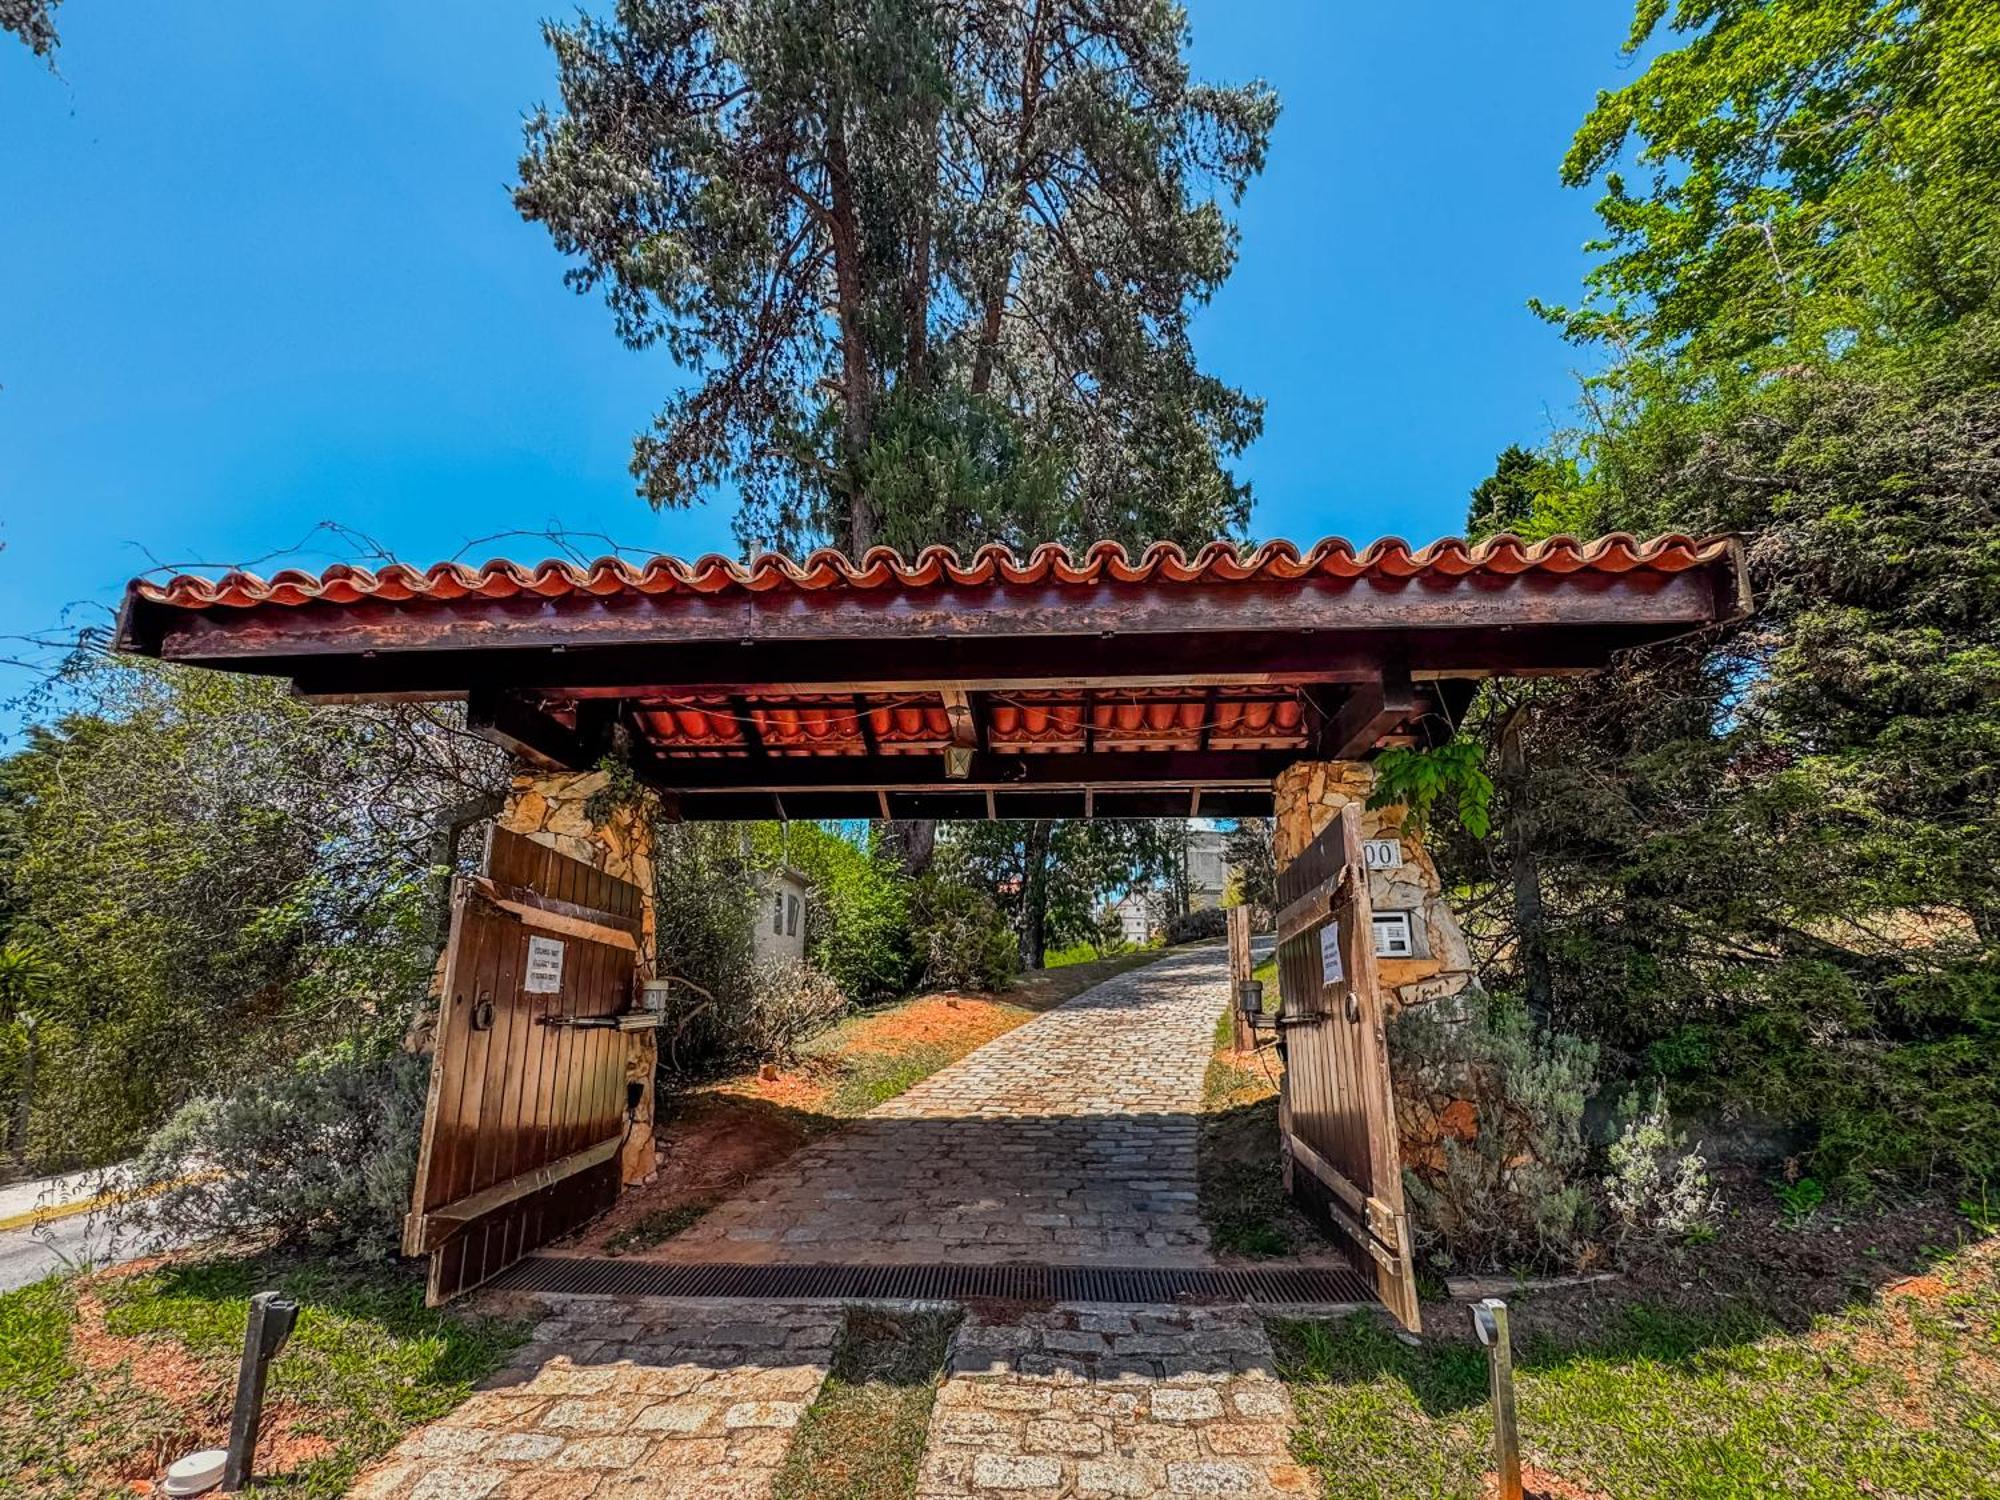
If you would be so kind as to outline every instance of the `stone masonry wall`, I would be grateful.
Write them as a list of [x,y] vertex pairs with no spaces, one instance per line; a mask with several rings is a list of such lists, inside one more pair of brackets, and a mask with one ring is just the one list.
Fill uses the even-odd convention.
[[[522,769],[515,774],[498,823],[640,888],[642,931],[637,958],[639,978],[652,977],[656,950],[653,808],[649,794],[613,809],[603,824],[594,823],[587,808],[591,798],[609,786],[609,776],[603,772],[542,772]],[[649,1179],[656,1169],[652,1130],[657,1043],[653,1030],[627,1033],[627,1078],[644,1088],[635,1128],[628,1132],[622,1159],[622,1178],[627,1185]]]
[[1391,1010],[1459,994],[1474,982],[1474,966],[1459,922],[1444,898],[1439,874],[1416,832],[1403,829],[1405,810],[1397,805],[1369,811],[1365,806],[1374,784],[1374,770],[1363,761],[1301,762],[1286,769],[1275,781],[1275,858],[1280,869],[1298,854],[1351,802],[1360,808],[1363,839],[1398,839],[1403,850],[1401,868],[1370,871],[1370,895],[1375,910],[1410,910],[1420,950],[1429,956],[1377,959],[1380,978]]

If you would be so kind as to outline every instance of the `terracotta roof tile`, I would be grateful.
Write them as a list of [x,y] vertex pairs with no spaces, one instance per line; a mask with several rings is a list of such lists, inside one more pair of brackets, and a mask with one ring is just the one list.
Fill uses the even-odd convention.
[[184,609],[357,602],[593,595],[852,590],[1002,583],[1088,585],[1107,581],[1229,584],[1251,580],[1291,581],[1311,576],[1343,578],[1577,573],[1680,572],[1726,556],[1731,539],[1668,534],[1645,541],[1615,532],[1589,542],[1562,536],[1531,544],[1504,534],[1475,545],[1450,537],[1416,550],[1399,538],[1384,538],[1358,550],[1342,538],[1324,539],[1303,552],[1291,542],[1274,541],[1252,548],[1218,540],[1190,554],[1171,542],[1154,543],[1135,558],[1116,541],[1097,542],[1079,556],[1058,544],[1042,544],[1023,558],[1002,544],[987,544],[964,559],[947,546],[926,547],[909,559],[889,548],[872,548],[858,562],[833,549],[819,549],[801,560],[765,552],[746,563],[712,553],[691,562],[664,556],[636,564],[609,557],[584,566],[552,560],[531,567],[499,559],[476,568],[445,562],[421,571],[398,563],[376,570],[337,564],[318,574],[288,568],[266,579],[240,571],[212,579],[190,575],[133,582],[131,592],[141,599]]

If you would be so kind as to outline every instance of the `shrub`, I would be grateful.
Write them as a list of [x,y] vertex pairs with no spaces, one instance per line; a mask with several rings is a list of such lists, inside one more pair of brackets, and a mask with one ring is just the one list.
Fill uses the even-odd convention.
[[1170,945],[1186,943],[1224,937],[1227,931],[1227,914],[1221,908],[1201,908],[1170,917],[1165,925],[1165,940]]
[[660,1041],[662,1069],[671,1074],[693,1074],[732,1054],[738,1045],[733,1019],[751,1006],[753,955],[752,924],[759,912],[752,887],[752,868],[742,827],[729,824],[669,824],[658,827],[655,883],[659,972],[665,977],[686,981],[671,988]]
[[982,890],[932,871],[916,881],[911,897],[911,923],[913,946],[922,965],[922,983],[944,989],[995,989],[1003,987],[1019,968],[1019,944],[1001,909]]
[[1400,1125],[1405,1141],[1405,1180],[1419,1238],[1440,1265],[1482,1268],[1574,1264],[1582,1247],[1590,1209],[1583,1113],[1596,1082],[1597,1047],[1573,1036],[1537,1030],[1519,1005],[1475,993],[1459,1005],[1443,1003],[1405,1009],[1389,1030]]
[[850,1002],[830,977],[809,966],[794,962],[766,963],[756,965],[750,975],[750,1001],[740,1018],[732,1051],[759,1061],[790,1063],[796,1059],[799,1044],[833,1024],[850,1009]]
[[1702,1155],[1686,1149],[1685,1139],[1673,1131],[1662,1091],[1655,1087],[1648,1100],[1637,1091],[1629,1092],[1618,1109],[1619,1132],[1607,1149],[1608,1174],[1602,1181],[1609,1211],[1626,1233],[1688,1234],[1711,1221],[1719,1204]]
[[126,1207],[121,1218],[147,1235],[158,1239],[263,1235],[348,1260],[382,1259],[396,1253],[401,1219],[408,1209],[429,1076],[429,1059],[399,1052],[388,1056],[311,1058],[293,1068],[184,1105],[145,1144],[134,1166],[138,1184],[165,1188]]

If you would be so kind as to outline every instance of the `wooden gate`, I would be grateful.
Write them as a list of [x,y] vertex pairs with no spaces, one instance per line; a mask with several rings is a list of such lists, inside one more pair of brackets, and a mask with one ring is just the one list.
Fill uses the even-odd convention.
[[1278,949],[1282,1005],[1278,1022],[1286,1056],[1280,1105],[1281,1143],[1287,1188],[1296,1199],[1332,1223],[1359,1270],[1372,1273],[1383,1305],[1412,1333],[1420,1324],[1374,945],[1372,913],[1357,809],[1351,805],[1278,875]]
[[620,1188],[620,1150],[628,1125],[625,1027],[633,998],[641,918],[640,889],[515,833],[494,827],[488,837],[482,874],[455,882],[437,1038],[410,1213],[404,1227],[404,1253],[430,1256],[427,1300],[435,1305],[489,1278],[525,1254],[611,1206]]

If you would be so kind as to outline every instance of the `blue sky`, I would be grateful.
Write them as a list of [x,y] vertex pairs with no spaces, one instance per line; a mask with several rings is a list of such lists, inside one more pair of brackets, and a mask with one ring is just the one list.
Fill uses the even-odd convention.
[[[730,547],[726,505],[656,516],[630,492],[628,442],[676,377],[664,354],[625,351],[599,302],[568,293],[546,232],[518,220],[508,201],[523,109],[552,92],[552,66],[537,29],[552,0],[304,0],[163,5],[67,0],[58,77],[7,39],[0,51],[0,634],[85,620],[151,561],[233,563],[264,556],[335,520],[420,563],[457,554],[477,537],[553,525],[683,554]],[[1559,186],[1560,153],[1596,91],[1630,76],[1617,50],[1628,16],[1607,0],[1357,6],[1326,0],[1194,0],[1196,67],[1208,77],[1268,79],[1285,103],[1267,170],[1244,201],[1241,268],[1198,325],[1203,361],[1269,401],[1267,430],[1242,467],[1255,486],[1257,536],[1433,537],[1459,529],[1467,492],[1509,440],[1536,441],[1568,418],[1578,357],[1524,309],[1527,296],[1568,297],[1584,268],[1590,197]],[[530,540],[470,552],[544,553]],[[334,543],[305,558],[316,565],[353,550]]]

